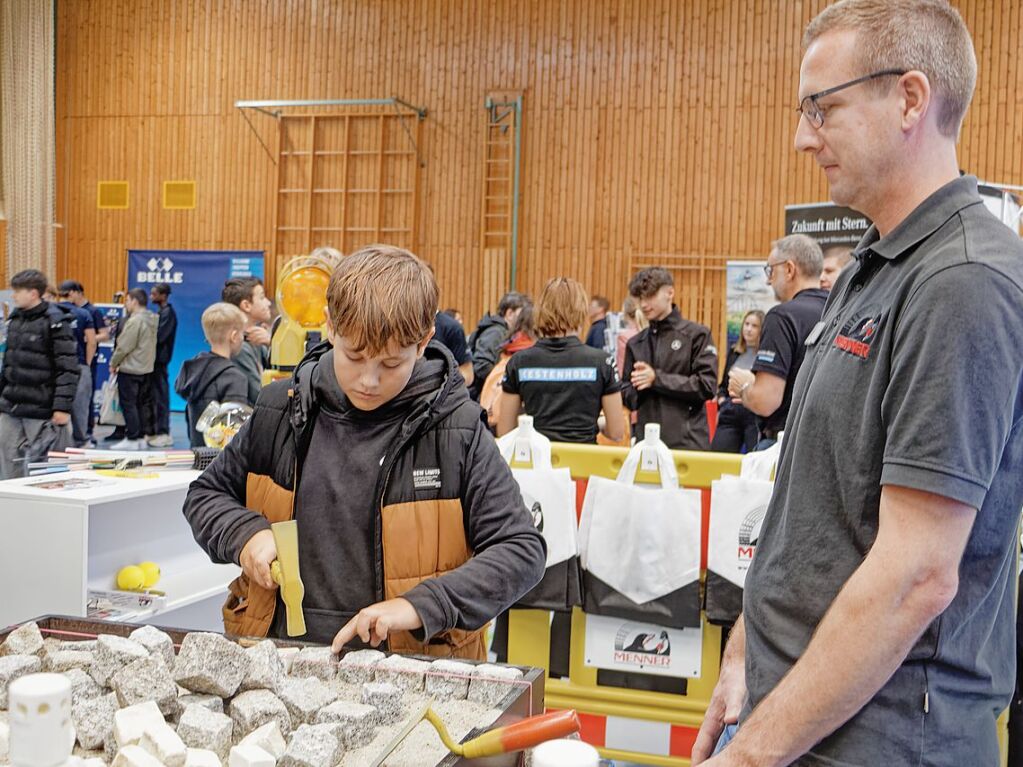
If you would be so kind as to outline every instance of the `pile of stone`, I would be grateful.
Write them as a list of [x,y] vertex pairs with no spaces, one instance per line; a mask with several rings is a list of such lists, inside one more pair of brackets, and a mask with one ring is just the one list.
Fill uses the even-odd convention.
[[90,759],[89,767],[333,767],[348,755],[370,750],[426,699],[476,707],[482,711],[495,708],[523,676],[517,668],[442,661],[430,662],[368,650],[351,652],[339,660],[326,648],[279,648],[269,639],[246,649],[216,633],[187,634],[177,653],[170,635],[152,627],[139,628],[127,638],[104,634],[94,641],[62,642],[45,641],[36,623],[29,623],[12,632],[0,646],[0,764],[6,763],[6,725],[2,722],[9,684],[22,675],[43,671],[66,674],[72,687],[72,720],[77,736],[77,755]]

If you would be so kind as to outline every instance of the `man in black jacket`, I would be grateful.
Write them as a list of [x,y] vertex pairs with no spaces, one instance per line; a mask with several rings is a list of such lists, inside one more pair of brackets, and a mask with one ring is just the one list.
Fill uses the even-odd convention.
[[48,283],[43,272],[31,269],[17,273],[11,280],[15,309],[10,318],[6,350],[0,372],[0,479],[26,476],[28,463],[39,459],[51,449],[61,449],[70,442],[70,416],[79,376],[77,344],[72,331],[74,317],[64,309],[41,299]]
[[704,403],[713,397],[716,389],[717,353],[707,327],[683,318],[674,304],[673,278],[667,268],[653,267],[639,271],[629,284],[630,294],[639,301],[640,309],[651,324],[631,338],[627,343],[623,376],[623,401],[630,410],[638,411],[637,438],[641,439],[647,423],[661,424],[661,440],[671,449],[710,450],[709,430]]
[[480,321],[476,329],[469,338],[468,345],[472,356],[473,368],[473,383],[470,388],[470,394],[473,400],[479,401],[480,394],[487,378],[500,357],[501,345],[509,336],[510,330],[515,324],[524,307],[531,302],[529,296],[512,291],[503,295],[500,300],[496,314],[486,314]]
[[158,283],[150,289],[150,298],[159,317],[156,354],[153,371],[149,375],[149,414],[146,433],[152,435],[148,440],[149,445],[156,447],[171,447],[174,441],[170,435],[170,414],[168,366],[172,358],[177,328],[177,320],[175,310],[169,302],[171,287],[166,283]]

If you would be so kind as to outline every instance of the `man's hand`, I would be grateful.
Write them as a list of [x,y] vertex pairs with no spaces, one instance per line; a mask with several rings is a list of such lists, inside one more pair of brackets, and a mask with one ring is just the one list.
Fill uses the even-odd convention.
[[257,346],[269,346],[271,342],[271,335],[267,329],[258,325],[256,325],[246,329],[245,334],[245,338],[251,344]]
[[52,423],[58,426],[63,426],[69,423],[70,417],[69,413],[61,411],[54,411],[51,418]]
[[637,391],[642,391],[650,388],[656,380],[656,374],[654,370],[648,363],[642,362],[636,362],[631,375],[631,383]]
[[117,374],[119,369],[118,367],[110,367],[110,373],[113,374]]
[[339,654],[343,647],[357,636],[364,642],[376,647],[387,639],[389,632],[422,628],[422,621],[412,604],[403,598],[396,598],[372,605],[362,610],[347,623],[337,634],[332,643],[332,651]]
[[756,380],[756,376],[752,371],[733,367],[729,373],[729,379],[728,390],[734,401],[738,403],[741,402],[741,394],[745,386],[751,386]]
[[273,580],[270,573],[270,565],[277,557],[277,551],[272,532],[268,530],[262,530],[250,538],[243,548],[239,558],[241,567],[249,580],[266,589],[274,589],[278,586]]
[[708,767],[718,767],[718,759],[708,762],[724,729],[725,725],[737,723],[747,695],[747,689],[745,681],[745,647],[744,626],[736,628],[742,632],[741,640],[734,643],[730,640],[728,648],[723,659],[718,679],[692,751],[692,766],[704,764]]

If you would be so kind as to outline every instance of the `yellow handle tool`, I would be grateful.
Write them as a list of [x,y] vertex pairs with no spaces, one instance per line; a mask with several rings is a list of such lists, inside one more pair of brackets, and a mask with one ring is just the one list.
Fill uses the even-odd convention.
[[297,522],[292,520],[272,524],[271,527],[277,551],[277,558],[271,565],[271,577],[280,586],[281,596],[286,608],[287,626],[287,634],[292,637],[305,635],[306,627],[302,605],[304,594],[304,585],[300,579]]

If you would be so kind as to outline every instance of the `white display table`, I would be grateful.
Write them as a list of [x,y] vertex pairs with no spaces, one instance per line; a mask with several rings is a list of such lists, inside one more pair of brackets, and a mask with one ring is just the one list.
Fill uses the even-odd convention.
[[[159,624],[190,630],[223,631],[220,610],[230,581],[241,572],[235,565],[214,565],[196,543],[181,510],[188,485],[200,472],[189,470],[164,470],[151,479],[110,477],[87,471],[60,473],[0,482],[0,628],[46,613],[86,617],[87,590],[115,590],[117,571],[124,566],[149,560],[161,566],[162,578],[154,588],[166,593],[166,604],[158,613],[148,609],[119,617],[123,620]],[[67,488],[43,485],[86,480],[89,486]]]

